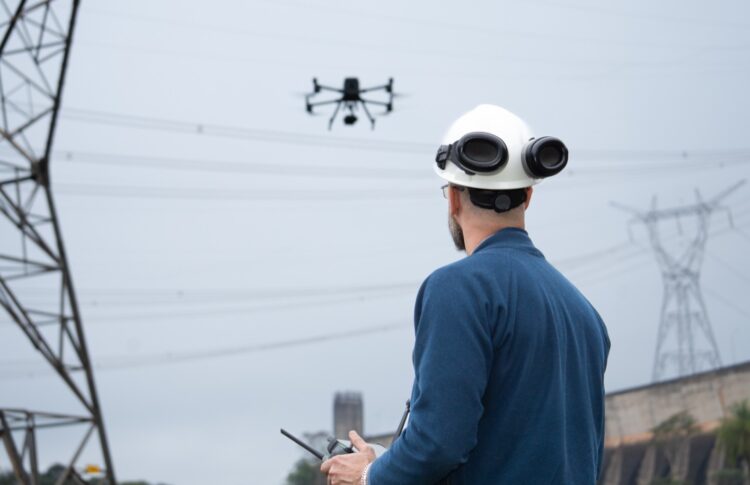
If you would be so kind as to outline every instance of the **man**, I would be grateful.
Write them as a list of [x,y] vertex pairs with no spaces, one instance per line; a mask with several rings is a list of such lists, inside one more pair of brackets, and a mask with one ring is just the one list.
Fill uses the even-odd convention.
[[436,158],[436,172],[449,183],[442,189],[449,202],[449,231],[458,250],[465,250],[467,257],[433,272],[421,286],[415,308],[414,380],[409,424],[399,439],[379,459],[356,433],[349,434],[358,453],[332,458],[320,466],[331,484],[401,485],[442,483],[482,485],[491,484],[596,484],[603,454],[604,410],[603,377],[610,345],[605,325],[593,307],[568,280],[550,265],[525,232],[525,218],[535,183],[564,169],[568,151],[560,140],[550,137],[534,138],[525,122],[498,106],[481,105],[458,119],[449,130]]

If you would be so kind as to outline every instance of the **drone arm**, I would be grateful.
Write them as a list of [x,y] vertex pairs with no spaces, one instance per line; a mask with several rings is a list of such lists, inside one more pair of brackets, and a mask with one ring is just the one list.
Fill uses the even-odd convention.
[[382,85],[363,89],[360,90],[360,94],[361,93],[378,90],[384,90],[392,95],[393,95],[393,78],[389,78],[389,80],[387,84]]
[[312,108],[313,107],[330,104],[339,103],[343,100],[341,99],[338,99],[334,100],[329,100],[325,101],[313,102],[308,103],[308,106]]
[[371,128],[374,129],[375,124],[375,120],[371,114],[370,113],[368,109],[365,101],[361,101],[361,106],[362,104],[363,109],[371,123]]
[[331,91],[341,93],[343,93],[343,90],[338,88],[335,88],[318,84],[317,86],[319,91]]
[[329,121],[328,128],[330,131],[333,123],[341,106],[341,101],[339,100],[337,105]]
[[362,93],[380,90],[384,90],[388,91],[389,87],[388,85],[381,85],[383,86],[378,86],[361,89],[359,90],[361,94]]
[[369,100],[367,99],[362,98],[360,99],[363,104],[365,103],[369,103],[388,107],[390,104],[391,103],[380,101]]

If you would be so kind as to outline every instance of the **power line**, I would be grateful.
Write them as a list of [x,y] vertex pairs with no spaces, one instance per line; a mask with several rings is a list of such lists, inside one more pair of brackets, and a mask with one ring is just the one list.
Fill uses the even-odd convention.
[[[167,18],[120,12],[114,12],[88,8],[88,13],[121,19],[121,18],[182,28],[198,29],[206,31],[268,39],[280,39],[298,41],[305,44],[316,43],[354,49],[365,49],[386,52],[392,49],[424,55],[432,55],[462,60],[487,60],[486,56],[480,57],[467,52],[417,48],[408,45],[390,46],[379,43],[369,43],[349,38],[345,41],[341,39],[282,32],[262,32],[236,28],[232,26],[180,21],[174,18]],[[713,45],[681,43],[676,44],[648,42],[641,40],[626,39],[622,40],[597,37],[572,35],[566,32],[546,33],[534,31],[522,31],[504,27],[501,35],[528,38],[553,39],[557,42],[574,42],[601,45],[626,45],[653,48],[677,49],[694,51],[699,50],[732,50],[747,49],[747,44]],[[453,22],[443,22],[421,18],[390,15],[377,12],[364,12],[334,8],[333,11],[340,14],[371,17],[378,16],[387,20],[423,24],[433,28],[438,24],[448,29],[477,34],[497,36],[498,30],[476,25],[469,25]],[[560,62],[559,58],[536,58],[535,62]],[[522,56],[516,60],[528,62],[528,57]],[[271,4],[278,5],[278,1],[274,0]],[[295,6],[309,6],[304,4],[295,4]],[[316,10],[323,7],[314,6]]]
[[745,239],[748,241],[750,241],[750,235],[749,235],[741,229],[737,228],[737,234],[744,239]]
[[723,296],[721,293],[713,291],[713,290],[703,285],[703,290],[718,301],[731,308],[741,315],[749,319],[750,319],[750,312],[737,305],[735,302]]
[[739,279],[746,283],[750,284],[750,277],[746,274],[740,271],[734,266],[728,263],[711,252],[707,251],[706,250],[706,254],[727,271]]
[[[412,328],[402,323],[376,325],[357,329],[299,338],[256,344],[190,351],[158,353],[138,356],[116,356],[104,357],[93,365],[98,370],[107,370],[158,366],[170,364],[219,359],[229,357],[304,346],[371,335],[385,333]],[[0,379],[26,378],[44,375],[51,375],[50,371],[44,372],[17,372],[12,374],[0,375]],[[0,361],[0,367],[4,363]]]
[[[516,31],[503,28],[503,35],[517,35],[523,37],[540,37],[558,42],[566,40],[584,42],[588,44],[632,44],[650,48],[671,48],[690,49],[691,55],[674,59],[613,61],[611,57],[600,59],[572,59],[556,57],[534,57],[527,55],[493,55],[499,60],[522,63],[557,64],[564,66],[597,66],[604,65],[619,67],[618,71],[628,67],[641,68],[662,68],[671,66],[694,65],[695,52],[748,50],[749,44],[718,45],[680,44],[661,44],[639,40],[622,40],[570,35],[566,32],[552,32],[548,33]],[[459,23],[396,16],[379,12],[366,12],[323,5],[313,6],[306,3],[292,3],[287,5],[318,10],[327,8],[337,14],[353,15],[360,19],[364,16],[369,18],[376,17],[409,23],[422,23],[433,29],[439,24],[442,28],[496,37],[498,33],[497,29],[475,25],[463,25]],[[225,55],[220,57],[192,50],[188,52],[160,49],[153,46],[143,47],[107,43],[106,48],[137,50],[151,55],[184,56],[194,60],[196,56],[235,63],[239,61],[273,64],[287,67],[305,65],[312,69],[326,69],[339,70],[339,66],[324,66],[320,64],[301,64],[298,57],[284,61],[277,58],[247,58]],[[356,41],[304,36],[276,32],[268,33],[255,32],[224,26],[191,23],[198,28],[245,35],[278,38],[289,38],[307,43],[313,42],[336,43],[340,46],[356,45],[361,49],[372,48],[382,50],[384,46]],[[438,55],[442,58],[452,57],[458,60],[474,61],[478,59],[487,60],[487,54],[478,57],[466,52],[446,53],[445,49],[415,49],[421,55]],[[475,72],[470,70],[445,72],[445,70],[426,72],[423,67],[411,75],[433,76],[472,77],[487,78],[493,75]],[[98,14],[132,18],[141,21],[163,23],[180,26],[175,20],[122,13],[99,11]],[[580,75],[581,67],[577,67],[575,76],[565,76],[556,71],[550,76],[543,73],[534,74],[533,78],[547,77],[561,80],[590,79],[598,74]],[[513,74],[504,73],[505,78],[533,77]],[[743,65],[737,62],[730,62],[723,65],[734,68]],[[349,62],[349,67],[372,67],[368,66],[354,66]],[[606,72],[607,77],[618,73]],[[407,65],[408,69],[416,67],[412,64]],[[280,5],[275,0],[272,5]]]
[[[750,24],[734,22],[724,22],[712,23],[708,22],[706,18],[695,18],[674,16],[672,11],[668,14],[645,14],[641,12],[619,10],[603,7],[599,5],[584,5],[558,2],[547,0],[541,2],[537,1],[536,3],[541,3],[546,7],[555,7],[563,9],[584,11],[591,12],[602,15],[614,16],[619,18],[626,17],[649,20],[662,23],[662,22],[683,23],[693,25],[698,25],[704,27],[708,25],[718,26],[723,28],[728,27],[745,30],[750,29]],[[744,47],[750,47],[746,45]]]
[[386,168],[349,165],[345,166],[323,165],[313,162],[305,164],[293,164],[286,162],[273,163],[261,162],[247,162],[167,157],[148,155],[130,155],[72,150],[56,150],[54,155],[65,162],[81,163],[94,165],[119,166],[130,168],[164,169],[182,171],[195,171],[223,173],[282,175],[288,176],[292,174],[297,177],[352,178],[383,178],[402,179],[407,178],[424,179],[427,170],[415,170],[403,167]]
[[[248,315],[273,311],[282,311],[341,304],[351,302],[367,302],[377,298],[402,296],[408,293],[389,293],[373,295],[354,295],[334,297],[327,297],[306,301],[299,300],[249,306],[213,308],[206,308],[171,311],[131,313],[118,313],[114,315],[88,315],[88,325],[104,322],[114,322],[131,323],[139,321],[148,321],[180,318],[180,323],[186,319],[202,318],[208,316],[235,315],[239,314]],[[245,323],[249,324],[254,322],[245,321],[240,323]],[[181,301],[172,304],[182,305]],[[57,320],[53,324],[60,324]]]
[[[688,68],[692,77],[705,72],[713,76],[719,68],[738,70],[743,68],[742,62],[736,60],[713,62],[709,65],[705,61],[699,66],[705,69],[701,71],[695,71],[695,54],[675,58],[647,61],[640,60],[614,61],[610,58],[589,60],[569,59],[559,59],[549,60],[530,58],[526,56],[495,56],[497,61],[515,61],[521,63],[539,63],[544,69],[539,72],[531,72],[527,69],[505,70],[501,76],[507,80],[526,80],[581,81],[588,82],[596,79],[615,78],[622,79],[622,71],[640,69]],[[87,41],[82,43],[111,52],[116,49],[139,52],[144,55],[167,57],[171,60],[181,57],[192,62],[201,59],[235,65],[239,62],[250,64],[254,67],[260,64],[273,65],[299,75],[301,67],[313,72],[329,71],[339,76],[341,69],[341,64],[307,63],[299,60],[299,55],[286,61],[277,58],[250,57],[233,55],[219,55],[192,50],[188,51],[170,50],[152,46],[142,47],[104,42]],[[498,74],[486,70],[480,71],[471,69],[449,70],[438,68],[433,70],[410,63],[396,68],[392,63],[381,66],[381,70],[409,71],[409,77],[476,79],[494,81],[498,79]],[[558,62],[562,68],[569,66],[580,66],[569,74],[560,69],[550,70],[547,66]],[[369,70],[373,68],[372,64],[360,65],[347,62],[347,69]],[[582,71],[591,67],[597,70]],[[603,72],[602,67],[608,68]]]
[[575,267],[578,267],[586,265],[596,261],[601,258],[609,258],[614,254],[633,246],[633,242],[624,242],[616,245],[567,258],[557,260],[553,263],[557,266],[562,266],[571,265]]
[[[628,262],[641,259],[649,255],[644,248],[634,245],[630,247],[635,251],[630,251],[610,260],[608,266],[596,266],[592,267],[584,262],[566,271],[566,273],[572,273],[572,278],[582,283],[589,284],[600,281],[610,276],[615,273],[620,274],[644,267],[651,262],[647,259],[617,268],[620,263]],[[738,234],[739,225],[734,228],[730,226],[710,232],[710,236],[716,236],[729,233],[733,233]],[[606,258],[606,250],[593,253],[591,263],[595,262],[599,258]],[[747,211],[739,213],[737,219],[739,219],[750,212]],[[664,238],[665,241],[672,240],[679,236],[674,235],[673,236]]]
[[604,269],[604,272],[589,272],[583,275],[575,275],[571,278],[574,279],[580,284],[590,285],[601,281],[610,279],[614,275],[620,275],[631,272],[635,270],[643,268],[653,263],[647,259],[641,259],[641,257],[646,255],[649,253],[639,253],[630,258],[620,260],[618,263],[626,261],[628,259],[636,259],[630,264],[619,267],[598,268],[598,270]]
[[[60,113],[63,117],[76,121],[98,124],[102,123],[150,130],[165,131],[202,136],[211,136],[235,138],[296,145],[363,150],[383,151],[395,153],[433,155],[437,145],[433,143],[333,136],[328,135],[242,127],[172,119],[78,108],[67,108]],[[724,164],[750,163],[750,149],[714,149],[690,150],[678,149],[666,150],[644,149],[591,149],[571,147],[574,156],[590,160],[603,161],[650,160],[673,161],[675,170],[699,163],[709,163],[713,166]],[[620,167],[624,170],[635,171],[654,168],[654,166],[631,165]],[[167,162],[173,164],[178,160],[172,159]],[[598,170],[608,170],[603,167]]]
[[434,144],[394,141],[396,140],[375,140],[366,138],[314,135],[298,132],[263,129],[255,129],[236,126],[190,122],[177,120],[102,111],[69,108],[60,113],[64,118],[76,121],[99,124],[110,124],[136,128],[198,135],[281,143],[293,145],[380,151],[411,154],[420,153],[432,153],[437,148]]
[[171,199],[241,201],[272,201],[277,203],[318,202],[338,202],[343,201],[352,202],[377,200],[382,202],[406,200],[425,200],[436,199],[437,195],[430,195],[426,189],[422,191],[389,189],[365,189],[361,190],[343,189],[321,189],[317,190],[280,188],[276,189],[210,189],[206,188],[154,187],[119,185],[89,184],[74,184],[58,183],[55,187],[56,193],[72,196],[87,196],[128,198]]
[[[387,332],[407,328],[401,324],[392,324],[369,327],[362,329],[280,341],[262,344],[232,347],[227,348],[181,352],[173,353],[173,352],[153,354],[145,356],[129,356],[109,357],[110,362],[104,360],[94,366],[98,369],[116,369],[157,366],[168,364],[221,358],[244,354],[249,354],[266,351],[308,345],[330,341]],[[17,372],[16,374],[1,376],[2,379],[24,378],[42,375],[41,373],[31,373]],[[745,312],[740,307],[732,306],[735,310]],[[0,360],[0,366],[4,364]]]
[[[179,199],[193,200],[254,201],[265,201],[297,203],[301,201],[310,202],[371,201],[432,200],[437,198],[432,194],[434,187],[413,188],[363,189],[341,188],[292,189],[287,187],[257,189],[253,188],[235,189],[197,187],[168,187],[158,186],[69,183],[56,183],[55,192],[70,196],[89,196],[115,198],[135,198],[172,200]],[[566,182],[565,186],[550,187],[549,191],[570,189],[570,184]],[[642,172],[631,172],[631,175],[640,176]],[[610,179],[611,183],[622,181]],[[668,169],[664,172],[668,174],[672,171]]]
[[571,273],[571,278],[582,284],[591,284],[608,278],[614,275],[620,275],[643,267],[651,263],[648,260],[643,258],[648,254],[642,251],[627,253],[610,261],[605,265],[601,266],[586,267],[579,271],[572,270],[566,273]]
[[[378,284],[316,287],[299,287],[244,289],[217,288],[182,289],[160,288],[153,289],[131,288],[83,288],[78,290],[83,296],[100,298],[113,297],[120,298],[124,296],[132,299],[128,301],[142,301],[141,298],[163,298],[168,297],[179,298],[179,304],[190,298],[228,298],[248,300],[286,299],[290,298],[335,296],[344,294],[373,293],[388,291],[403,290],[414,288],[420,282],[399,282]],[[24,294],[39,293],[47,297],[48,288],[33,287],[25,289]]]
[[[383,333],[405,327],[399,324],[370,327],[364,329],[282,341],[263,344],[218,349],[194,351],[177,353],[162,353],[136,357],[124,356],[110,358],[118,362],[103,362],[96,365],[97,369],[109,369],[139,367],[218,358],[247,353],[252,353],[282,348],[306,345],[333,340],[350,338],[375,333]],[[3,376],[3,378],[33,377],[40,374],[18,372],[15,376]],[[644,261],[636,265],[630,265],[619,271],[629,271],[648,262]],[[109,290],[98,290],[105,293],[110,292],[121,292],[120,288]],[[729,232],[731,228],[726,228],[716,232],[713,235]],[[620,257],[618,261],[623,261],[633,256],[627,254]],[[128,290],[136,294],[149,291],[134,289]],[[606,248],[593,254],[605,254],[610,248]],[[609,277],[612,271],[612,267],[610,264],[607,268],[609,274],[603,275]],[[583,256],[575,258],[569,258],[569,261],[580,260]],[[646,251],[642,251],[637,255],[642,256],[647,255]],[[743,311],[738,306],[734,310]],[[622,247],[624,245],[618,245],[614,248]],[[205,292],[209,295],[213,290]],[[169,292],[173,290],[163,290]]]
[[[277,175],[286,175],[292,174],[296,177],[351,178],[424,179],[428,170],[424,169],[416,170],[403,167],[376,167],[320,165],[313,161],[307,164],[252,162],[166,157],[150,155],[131,155],[73,150],[56,150],[54,156],[66,162],[133,168],[162,169],[191,172],[196,171],[202,172]],[[684,161],[641,162],[609,163],[597,158],[597,164],[587,163],[569,168],[566,176],[595,175],[608,176],[614,173],[641,176],[647,173],[665,172],[671,175],[676,171],[713,169],[730,167],[736,165],[750,164],[750,150],[746,152],[717,152],[713,154],[697,154]],[[645,151],[644,156],[660,156],[667,160],[675,155],[669,152],[653,152],[649,155]],[[635,154],[624,154],[626,158]],[[614,151],[609,156],[616,156]]]

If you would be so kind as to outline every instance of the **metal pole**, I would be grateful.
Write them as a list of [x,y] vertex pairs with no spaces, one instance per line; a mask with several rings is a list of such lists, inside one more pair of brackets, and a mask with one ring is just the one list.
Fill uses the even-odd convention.
[[72,11],[70,16],[68,32],[57,88],[58,95],[54,100],[45,152],[43,157],[40,161],[39,173],[43,180],[37,180],[44,188],[47,198],[48,206],[57,245],[59,262],[61,267],[64,283],[71,308],[80,346],[80,358],[89,388],[91,410],[98,432],[108,481],[112,485],[116,484],[114,469],[96,387],[78,304],[71,275],[52,193],[50,189],[50,181],[49,164],[67,69],[80,0],[73,0]]

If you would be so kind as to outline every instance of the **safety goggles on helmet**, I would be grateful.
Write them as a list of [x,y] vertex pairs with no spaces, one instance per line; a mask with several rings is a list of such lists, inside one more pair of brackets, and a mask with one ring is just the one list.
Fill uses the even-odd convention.
[[[508,150],[504,141],[500,138],[489,133],[479,132],[472,132],[461,137],[457,142],[447,145],[441,145],[438,149],[435,160],[440,169],[444,171],[448,161],[453,163],[468,175],[495,172],[503,168],[508,160]],[[568,158],[568,151],[562,141],[553,137],[546,136],[540,138],[532,139],[524,146],[522,159],[525,170],[529,176],[536,178],[543,178],[557,174],[566,166]]]
[[544,136],[536,139],[533,139],[525,146],[523,160],[525,170],[531,175],[539,178],[552,176],[563,170],[567,163],[568,159],[568,152],[567,148],[562,141],[556,138],[548,136]]
[[488,133],[474,132],[465,135],[456,142],[452,144],[440,146],[436,155],[436,162],[441,169],[445,169],[446,161],[450,161],[470,175],[480,172],[486,173],[496,171],[506,163],[508,158],[508,150],[503,140],[496,136]]

